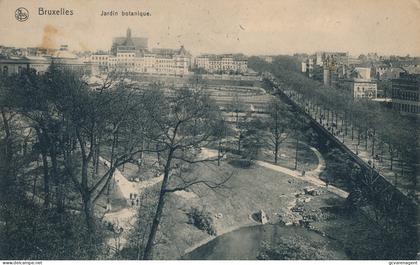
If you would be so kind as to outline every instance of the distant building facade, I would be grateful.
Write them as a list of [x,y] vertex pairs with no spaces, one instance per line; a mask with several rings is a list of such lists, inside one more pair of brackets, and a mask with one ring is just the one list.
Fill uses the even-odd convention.
[[378,89],[377,80],[371,76],[371,69],[366,67],[356,67],[352,69],[347,69],[347,71],[343,71],[344,75],[339,77],[337,86],[350,92],[354,99],[377,99],[378,95]]
[[352,79],[345,79],[340,81],[340,86],[345,89],[351,93],[354,99],[376,99],[377,97],[377,85],[376,81],[363,79],[354,78]]
[[391,100],[393,109],[397,110],[401,113],[413,115],[420,115],[420,74],[401,73],[399,78],[392,80],[392,85]]
[[143,38],[136,38],[131,36],[131,30],[127,28],[127,33],[126,37],[115,38],[112,46],[110,52],[102,52],[102,51],[95,53],[90,56],[90,62],[96,65],[97,69],[102,72],[113,71],[135,73],[143,73],[165,75],[183,76],[189,74],[189,72],[191,57],[190,53],[182,46],[178,49],[170,49],[158,48],[149,50],[147,47],[147,39]]
[[34,70],[36,73],[41,74],[45,73],[51,65],[53,65],[62,69],[80,72],[84,74],[92,74],[92,64],[85,62],[84,61],[68,51],[66,46],[63,46],[51,56],[31,56],[27,55],[23,56],[4,56],[0,57],[0,73],[3,75],[10,76],[10,75],[22,73],[24,71]]
[[195,65],[194,65],[196,69],[202,69],[209,73],[244,73],[248,72],[248,59],[242,54],[225,54],[219,55],[209,54],[205,54],[199,56],[195,58]]

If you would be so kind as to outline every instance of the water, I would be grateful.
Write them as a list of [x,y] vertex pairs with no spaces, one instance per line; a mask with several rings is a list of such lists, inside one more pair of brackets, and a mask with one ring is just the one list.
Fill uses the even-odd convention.
[[327,244],[327,249],[333,253],[335,259],[348,259],[342,250],[337,249],[335,242],[332,241],[314,232],[301,227],[284,226],[274,225],[259,225],[257,226],[245,227],[220,236],[188,253],[181,259],[204,260],[255,260],[259,254],[262,241],[273,243],[276,238],[285,237],[293,238],[297,236],[315,244],[315,245],[319,243]]

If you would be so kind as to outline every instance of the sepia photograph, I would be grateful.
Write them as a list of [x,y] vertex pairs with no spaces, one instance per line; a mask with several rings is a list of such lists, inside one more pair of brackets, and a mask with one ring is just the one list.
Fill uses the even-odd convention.
[[146,260],[153,263],[172,261],[183,263],[210,260],[214,263],[251,261],[255,264],[269,260],[281,264],[348,264],[416,264],[420,258],[419,232],[420,172],[420,0],[88,0],[0,0],[0,264],[83,264],[87,261],[114,264],[140,264]]

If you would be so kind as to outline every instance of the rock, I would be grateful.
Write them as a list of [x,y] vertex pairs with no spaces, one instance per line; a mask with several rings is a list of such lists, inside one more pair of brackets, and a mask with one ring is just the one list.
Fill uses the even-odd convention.
[[302,200],[306,203],[311,201],[311,198],[309,197],[306,197]]
[[320,195],[320,191],[318,190],[312,190],[309,194],[309,195],[316,196]]
[[293,212],[303,212],[303,208],[301,207],[294,207],[290,210]]
[[308,187],[304,188],[304,190],[305,194],[312,195],[310,196],[315,196],[320,195],[320,191],[314,188],[311,187]]
[[215,218],[219,219],[223,217],[222,213],[217,213],[215,216]]
[[299,225],[304,227],[308,227],[310,223],[309,220],[299,220]]
[[305,187],[304,189],[304,193],[307,194],[313,190],[315,189],[312,187]]
[[261,209],[259,212],[260,221],[262,224],[266,224],[268,221],[267,217],[265,212]]

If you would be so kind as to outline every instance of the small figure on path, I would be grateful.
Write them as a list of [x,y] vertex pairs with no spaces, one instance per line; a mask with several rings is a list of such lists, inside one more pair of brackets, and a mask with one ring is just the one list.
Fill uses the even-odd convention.
[[111,205],[109,197],[107,200],[106,207],[106,212],[110,212],[112,208]]
[[139,198],[137,198],[136,201],[136,206],[139,206]]

